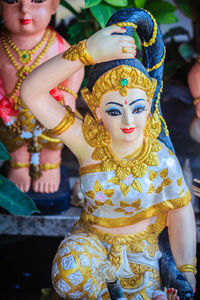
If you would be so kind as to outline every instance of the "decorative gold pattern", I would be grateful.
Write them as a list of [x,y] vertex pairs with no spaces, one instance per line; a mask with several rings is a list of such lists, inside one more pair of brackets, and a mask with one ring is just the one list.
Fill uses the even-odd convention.
[[70,94],[76,99],[78,98],[78,94],[75,93],[68,88],[61,85],[57,85],[59,86],[57,88],[62,90]]
[[20,50],[11,40],[9,35],[7,35],[7,42],[11,49],[17,53],[19,61],[23,64],[27,64],[31,62],[32,60],[32,56],[38,49],[42,47],[44,43],[47,39],[49,35],[50,31],[50,29],[47,29],[44,36],[41,40],[41,41],[36,44],[33,48],[29,50],[25,49]]
[[164,126],[165,135],[168,136],[169,134],[169,133],[166,122],[160,112],[159,107],[160,96],[162,92],[163,88],[163,81],[159,92],[160,93],[158,93],[155,105],[155,109],[154,113],[156,113],[159,117],[162,122],[163,122]]
[[114,26],[125,27],[128,26],[126,27],[131,27],[135,30],[136,30],[138,26],[132,22],[118,22],[118,23],[111,25]]
[[153,171],[150,170],[149,173],[149,178],[151,181],[155,181],[154,180],[157,176],[158,175],[157,172]]
[[98,125],[94,119],[89,115],[87,114],[84,121],[82,129],[85,139],[89,145],[95,148],[91,158],[102,162],[102,170],[106,171],[110,170],[114,170],[117,178],[122,181],[126,179],[131,173],[134,178],[140,177],[141,179],[145,174],[147,170],[147,166],[155,166],[159,165],[159,158],[156,152],[159,152],[163,147],[158,140],[146,138],[144,142],[144,147],[139,157],[133,160],[128,160],[120,159],[113,153],[111,148],[109,144],[110,142],[110,137],[108,131],[102,126]]
[[[111,200],[107,198],[113,197],[114,189],[109,189],[103,190],[103,188],[101,184],[96,179],[94,186],[94,191],[90,191],[86,192],[86,195],[91,199],[95,201],[93,202],[97,205],[92,207],[94,210],[98,208],[100,206],[108,205],[113,206],[113,204]],[[90,209],[90,206],[89,207]]]
[[141,205],[141,199],[138,199],[134,201],[130,204],[129,203],[124,201],[120,201],[120,207],[115,209],[114,208],[114,212],[120,213],[124,213],[124,215],[129,216],[127,215],[131,215],[138,210],[142,209],[143,207],[139,206]]
[[134,224],[143,220],[163,213],[164,214],[169,212],[167,211],[174,209],[178,209],[178,208],[186,205],[190,202],[191,198],[191,194],[189,190],[187,190],[187,192],[182,196],[178,198],[164,201],[164,202],[156,204],[139,212],[133,216],[127,217],[113,218],[115,219],[109,218],[103,218],[89,214],[85,211],[83,210],[81,215],[81,219],[85,222],[92,224],[98,225],[109,228],[110,227],[120,227]]
[[[96,81],[94,85],[91,94],[88,88],[83,88],[81,91],[82,95],[92,112],[97,121],[96,112],[96,108],[99,107],[102,99],[105,94],[111,91],[115,91],[119,90],[122,96],[128,95],[128,88],[139,88],[145,91],[147,95],[148,99],[153,98],[156,87],[157,81],[154,79],[150,80],[146,75],[137,69],[129,66],[122,65],[112,69],[105,73]],[[120,83],[123,79],[127,79],[128,83],[125,87]]]
[[164,48],[164,54],[162,58],[159,63],[158,63],[152,67],[150,68],[145,69],[148,71],[146,72],[150,72],[156,69],[157,69],[163,65],[166,55],[166,48]]
[[147,42],[145,42],[141,43],[142,46],[147,47],[152,46],[155,42],[157,34],[158,27],[157,23],[155,19],[149,11],[145,10],[151,17],[154,25],[153,29],[153,33],[151,39]]
[[182,186],[183,177],[181,177],[181,178],[177,180],[177,182],[178,186]]
[[160,115],[158,110],[155,110],[153,114],[149,117],[148,118],[146,122],[144,133],[145,136],[156,139],[159,135],[161,131],[161,126]]
[[56,136],[60,135],[64,132],[74,123],[75,119],[75,115],[72,111],[71,107],[70,106],[66,106],[66,115],[64,117],[57,126],[52,129],[51,130],[52,134]]
[[84,41],[81,41],[77,44],[72,46],[64,52],[63,57],[65,59],[70,61],[74,61],[78,59],[85,65],[93,65],[95,64],[87,50],[86,43],[85,39]]

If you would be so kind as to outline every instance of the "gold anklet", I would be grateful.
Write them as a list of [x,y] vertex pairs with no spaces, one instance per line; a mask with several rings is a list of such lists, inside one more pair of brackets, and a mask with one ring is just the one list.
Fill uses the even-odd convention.
[[19,162],[16,162],[11,160],[10,162],[10,166],[13,168],[23,168],[31,166],[30,165],[30,163],[28,162],[23,163]]
[[200,102],[200,96],[198,97],[196,97],[193,101],[194,106],[195,105]]
[[71,107],[70,106],[66,106],[66,114],[59,124],[52,129],[51,128],[51,133],[55,136],[61,135],[64,132],[73,124],[75,119],[75,115],[72,111]]
[[90,55],[87,50],[86,43],[85,39],[84,41],[81,41],[77,44],[71,47],[64,52],[63,57],[65,59],[70,61],[74,61],[78,59],[85,65],[94,65],[95,63]]
[[61,162],[60,160],[58,163],[50,164],[51,163],[46,163],[42,165],[40,165],[40,169],[44,171],[58,168],[60,166]]
[[78,94],[75,93],[68,88],[61,85],[58,85],[58,89],[60,89],[70,94],[75,97],[76,100],[78,98]]

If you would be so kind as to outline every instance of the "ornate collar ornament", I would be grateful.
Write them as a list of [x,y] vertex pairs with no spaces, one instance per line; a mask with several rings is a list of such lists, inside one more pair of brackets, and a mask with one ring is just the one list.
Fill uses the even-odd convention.
[[91,93],[88,88],[83,88],[81,92],[84,99],[88,105],[97,121],[96,112],[96,108],[99,107],[103,97],[105,94],[111,91],[115,91],[119,90],[120,94],[123,96],[128,96],[128,89],[133,88],[139,88],[145,91],[147,95],[148,99],[153,98],[156,87],[157,81],[153,77],[152,81],[142,72],[135,68],[130,66],[122,65],[112,69],[105,73],[96,81],[94,85]]
[[90,146],[95,148],[95,149],[92,155],[93,160],[102,161],[102,171],[108,171],[115,170],[116,178],[123,180],[128,177],[129,174],[132,174],[135,178],[144,176],[147,170],[147,166],[155,166],[159,165],[159,158],[156,152],[161,151],[162,147],[158,140],[146,137],[144,141],[144,145],[142,150],[138,157],[132,160],[123,159],[119,159],[113,152],[110,145],[111,138],[109,133],[107,129],[103,126],[99,125],[89,114],[87,114],[84,121],[82,130],[84,135],[85,139]]

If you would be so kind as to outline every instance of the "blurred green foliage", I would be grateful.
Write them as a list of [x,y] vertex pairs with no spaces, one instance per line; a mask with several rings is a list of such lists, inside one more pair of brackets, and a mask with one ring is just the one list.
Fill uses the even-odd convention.
[[[4,176],[0,175],[0,206],[8,211],[12,214],[18,215],[22,215],[27,216],[33,214],[31,213],[39,212],[37,208],[31,198],[27,195],[19,190],[16,185],[6,178]],[[2,143],[0,143],[0,161],[5,161],[11,158],[8,152]]]

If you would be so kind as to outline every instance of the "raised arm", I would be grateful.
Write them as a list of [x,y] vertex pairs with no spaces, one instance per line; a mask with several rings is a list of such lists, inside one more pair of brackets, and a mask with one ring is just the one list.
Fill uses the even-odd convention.
[[[50,90],[83,67],[83,64],[79,58],[73,61],[69,60],[63,58],[63,54],[59,54],[34,70],[34,71],[30,73],[24,81],[21,88],[21,94],[23,101],[35,116],[46,128],[51,129],[58,125],[65,115],[65,108],[61,106],[58,102],[53,99],[49,93]],[[97,32],[86,41],[86,48],[94,63],[98,63],[115,59],[122,59],[133,58],[136,47],[134,41],[131,37],[123,35],[112,35],[113,32],[124,33],[126,29],[115,26],[111,26],[103,29]],[[82,133],[82,121],[76,118],[74,123],[70,126],[68,130],[60,135],[60,138],[72,151],[76,155],[80,162],[84,160],[88,155],[88,151],[92,151],[84,139]],[[125,54],[122,50],[124,46],[128,50]]]
[[[169,234],[170,244],[174,258],[177,267],[185,265],[194,265],[195,258],[196,252],[196,231],[194,213],[191,202],[189,204],[182,208],[175,210],[170,211],[168,215],[168,222]],[[196,283],[195,277],[193,272],[182,272],[194,290]]]

